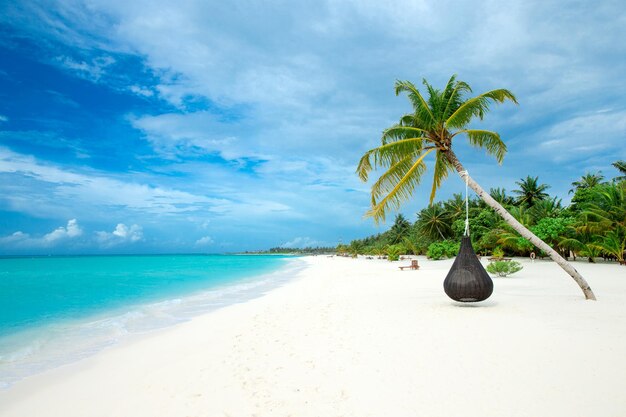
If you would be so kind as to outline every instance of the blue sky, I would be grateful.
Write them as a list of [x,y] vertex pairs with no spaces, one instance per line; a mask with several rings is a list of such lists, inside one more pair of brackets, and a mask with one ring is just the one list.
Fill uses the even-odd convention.
[[[495,107],[481,125],[499,132],[510,149],[502,165],[459,142],[457,153],[472,176],[484,187],[516,188],[515,181],[530,174],[551,185],[551,192],[567,201],[570,184],[586,172],[601,171],[609,179],[617,174],[609,164],[626,156],[626,9],[620,1],[349,1],[185,1],[53,1],[0,1],[0,254],[25,254],[223,252],[285,246],[334,245],[387,229],[362,216],[369,205],[369,185],[360,183],[354,172],[360,156],[379,142],[380,133],[410,109],[406,98],[393,95],[395,79],[419,81],[424,78],[441,88],[452,74],[469,83],[476,93],[504,87],[515,92],[520,104]],[[429,180],[401,210],[410,220],[428,202]],[[449,177],[439,195],[442,199],[465,189],[459,177]]]

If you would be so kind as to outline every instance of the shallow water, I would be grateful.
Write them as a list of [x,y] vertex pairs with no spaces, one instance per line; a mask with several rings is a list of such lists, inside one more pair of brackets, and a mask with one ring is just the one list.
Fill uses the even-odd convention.
[[68,257],[0,258],[0,388],[5,387],[26,376],[88,356],[131,335],[175,324],[216,308],[250,299],[286,281],[294,275],[299,263],[288,257],[271,256],[183,255],[164,256],[92,256]]

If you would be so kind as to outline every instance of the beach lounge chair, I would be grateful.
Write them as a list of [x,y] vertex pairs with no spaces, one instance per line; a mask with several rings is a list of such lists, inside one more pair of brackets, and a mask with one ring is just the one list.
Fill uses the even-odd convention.
[[411,265],[401,266],[400,265],[399,269],[404,270],[405,268],[409,268],[413,270],[418,270],[419,268],[418,261],[416,260],[412,260],[411,263]]

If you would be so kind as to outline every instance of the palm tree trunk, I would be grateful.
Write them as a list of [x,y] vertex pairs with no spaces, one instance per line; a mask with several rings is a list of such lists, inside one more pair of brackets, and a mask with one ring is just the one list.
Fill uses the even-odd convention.
[[553,249],[524,226],[486,192],[470,177],[452,150],[446,150],[445,154],[448,160],[455,168],[463,180],[467,182],[468,186],[482,199],[491,207],[510,225],[523,237],[530,241],[534,245],[545,252],[574,279],[584,293],[586,299],[591,300],[597,300],[589,285],[579,272]]

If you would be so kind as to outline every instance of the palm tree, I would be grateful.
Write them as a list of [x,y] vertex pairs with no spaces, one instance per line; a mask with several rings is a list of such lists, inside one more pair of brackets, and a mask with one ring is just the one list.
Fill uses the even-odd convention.
[[612,164],[622,175],[618,177],[615,178],[616,181],[621,181],[626,180],[626,161],[619,160]]
[[465,213],[466,209],[465,198],[461,194],[455,193],[452,198],[444,202],[444,208],[450,218],[452,222],[460,218],[465,218]]
[[489,192],[490,195],[499,203],[504,206],[511,205],[515,204],[514,203],[514,199],[506,194],[506,190],[503,188],[491,188]]
[[525,205],[531,207],[538,201],[544,200],[550,196],[544,191],[551,187],[546,184],[538,184],[538,177],[527,176],[527,178],[515,182],[521,188],[518,190],[513,190],[512,192],[518,195],[516,202],[521,205]]
[[570,189],[568,193],[573,193],[580,189],[589,189],[601,184],[604,177],[601,173],[602,172],[598,172],[594,174],[588,173],[582,176],[580,180],[572,182],[573,189]]
[[388,233],[389,237],[389,244],[396,244],[402,242],[403,238],[409,234],[411,228],[411,224],[402,214],[398,214],[395,219],[394,224],[391,228]]
[[561,199],[555,197],[551,199],[541,200],[537,202],[528,210],[530,215],[535,223],[544,218],[554,218],[559,216],[563,209],[561,203]]
[[595,245],[606,253],[615,256],[622,263],[624,263],[624,251],[626,251],[626,182],[623,182],[614,184],[604,185],[593,190],[594,194],[593,202],[587,203],[586,208],[581,214],[587,226],[596,231],[604,232],[601,240]]
[[465,136],[471,145],[483,148],[501,163],[506,152],[506,146],[497,133],[486,130],[466,128],[475,116],[482,120],[491,103],[502,103],[508,100],[517,103],[515,96],[507,89],[496,89],[468,99],[463,96],[472,91],[468,84],[452,76],[443,91],[438,90],[423,80],[428,93],[427,101],[414,85],[407,81],[396,81],[395,94],[406,93],[413,107],[413,112],[402,116],[399,123],[385,130],[382,135],[381,146],[365,152],[358,165],[357,172],[362,181],[367,181],[369,173],[376,168],[382,167],[387,169],[371,187],[372,207],[367,214],[377,221],[384,220],[388,210],[397,208],[410,197],[419,184],[426,169],[425,158],[432,153],[434,157],[434,177],[430,197],[431,205],[438,188],[451,171],[456,170],[466,184],[520,234],[545,252],[567,272],[580,286],[587,299],[595,299],[593,292],[583,277],[553,249],[521,224],[471,178],[452,150],[452,142],[458,136]]
[[443,207],[440,203],[436,204],[433,204],[423,209],[418,213],[418,217],[416,223],[416,227],[421,234],[433,240],[443,239],[444,240],[452,236],[452,228],[450,215]]

